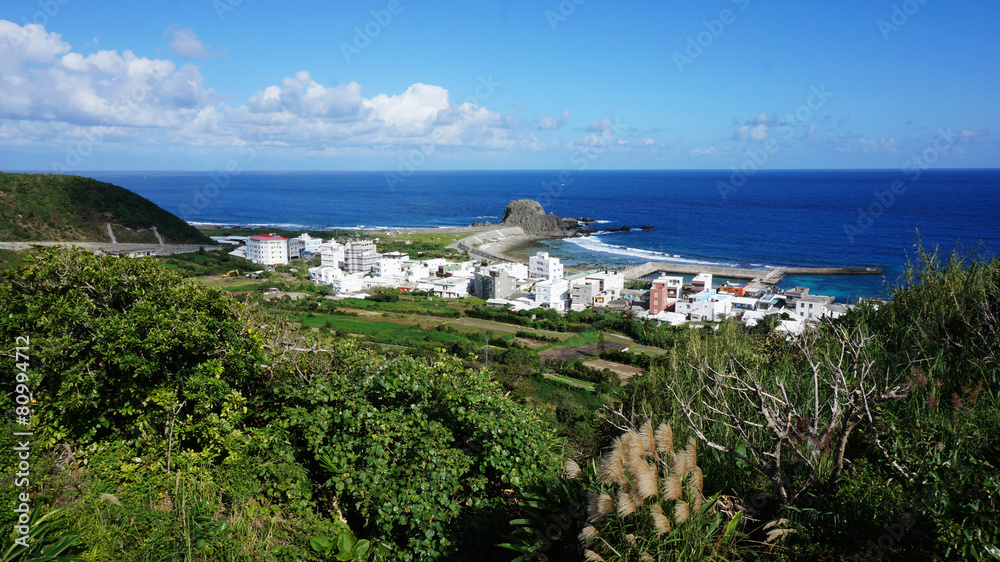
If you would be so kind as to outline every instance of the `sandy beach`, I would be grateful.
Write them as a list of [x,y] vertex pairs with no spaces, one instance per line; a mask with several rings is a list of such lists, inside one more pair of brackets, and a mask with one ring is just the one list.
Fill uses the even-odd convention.
[[508,236],[502,239],[487,242],[480,245],[478,249],[508,261],[514,261],[527,262],[526,255],[537,242],[544,240],[562,238],[562,236],[548,236],[532,234],[520,234],[518,235]]

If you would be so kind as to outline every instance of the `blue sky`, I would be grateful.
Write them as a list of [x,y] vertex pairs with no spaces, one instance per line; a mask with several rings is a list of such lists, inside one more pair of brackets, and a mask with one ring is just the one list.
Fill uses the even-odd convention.
[[3,170],[209,170],[226,168],[335,170],[651,168],[655,169],[816,168],[900,168],[912,162],[932,167],[1000,167],[1000,37],[996,32],[1000,3],[983,1],[908,0],[780,3],[749,0],[661,3],[587,0],[374,1],[265,3],[261,0],[186,0],[154,1],[8,0],[0,10],[0,163]]

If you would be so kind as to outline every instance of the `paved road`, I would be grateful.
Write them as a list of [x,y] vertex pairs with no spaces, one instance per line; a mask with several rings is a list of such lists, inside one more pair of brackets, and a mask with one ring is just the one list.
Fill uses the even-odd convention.
[[39,242],[0,242],[0,249],[11,250],[23,250],[30,249],[32,245],[51,246],[74,246],[82,248],[98,253],[116,254],[122,252],[130,252],[140,250],[154,250],[156,255],[166,255],[195,252],[200,248],[213,249],[218,247],[206,244],[199,245],[195,244],[153,244],[123,243],[115,244],[108,242],[58,242],[43,241]]

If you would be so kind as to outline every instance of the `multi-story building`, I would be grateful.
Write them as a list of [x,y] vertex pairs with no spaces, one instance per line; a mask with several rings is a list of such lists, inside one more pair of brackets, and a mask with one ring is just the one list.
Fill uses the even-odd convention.
[[564,278],[563,265],[558,258],[552,257],[546,252],[539,252],[529,258],[529,277],[550,280],[558,280]]
[[503,268],[492,268],[488,269],[481,269],[475,273],[473,294],[477,297],[485,300],[494,299],[505,299],[515,292],[516,288],[516,279],[509,274],[507,269]]
[[254,263],[266,265],[279,265],[288,263],[288,252],[287,239],[273,234],[259,235],[250,237],[247,241],[246,258]]
[[712,289],[712,285],[713,275],[710,273],[698,273],[692,280],[691,284],[692,288],[692,291],[699,292],[708,289]]
[[345,247],[337,242],[332,241],[323,246],[320,252],[321,258],[321,265],[325,267],[343,268],[346,266],[345,259]]
[[562,312],[566,310],[569,299],[569,283],[564,279],[548,279],[536,283],[533,290],[536,304],[541,307],[548,308]]
[[373,272],[376,277],[387,278],[399,278],[403,277],[403,273],[402,269],[403,261],[400,259],[396,259],[388,258],[383,255],[375,264]]
[[678,300],[675,305],[675,312],[683,315],[687,318],[692,320],[699,319],[705,315],[709,307],[711,298],[715,294],[715,290],[703,290],[697,293],[685,295],[682,299]]
[[795,301],[795,312],[797,316],[803,320],[811,321],[815,321],[820,319],[827,315],[827,305],[833,303],[834,297],[818,295],[810,295],[806,294]]
[[471,279],[467,277],[452,276],[434,282],[433,287],[433,291],[434,295],[445,298],[463,298],[469,296],[469,288]]
[[344,273],[340,268],[324,266],[309,268],[310,281],[315,283],[328,285],[332,284],[333,280],[344,277]]
[[350,242],[346,247],[345,254],[345,259],[348,271],[352,273],[370,273],[381,256],[377,254],[375,244],[369,240]]
[[571,309],[579,311],[594,305],[595,297],[600,293],[598,283],[590,280],[586,280],[583,282],[573,283],[570,290]]
[[335,293],[354,293],[360,291],[364,288],[364,279],[362,274],[352,274],[333,279],[330,284],[331,287]]
[[529,278],[528,266],[519,262],[505,262],[492,265],[491,268],[501,269],[505,269],[512,278],[519,280],[525,280]]
[[298,238],[292,238],[287,240],[288,252],[288,256],[290,260],[293,260],[301,258],[305,247],[305,242]]
[[649,297],[649,315],[656,315],[663,311],[672,309],[677,301],[681,298],[683,281],[683,277],[673,276],[662,276],[653,281]]
[[589,281],[595,281],[598,285],[598,292],[606,293],[613,298],[617,298],[620,293],[624,288],[624,275],[617,273],[606,272],[589,275],[585,278]]
[[304,233],[294,239],[295,240],[300,240],[303,245],[303,251],[309,253],[319,253],[323,244],[323,240],[320,238],[313,238],[308,233]]

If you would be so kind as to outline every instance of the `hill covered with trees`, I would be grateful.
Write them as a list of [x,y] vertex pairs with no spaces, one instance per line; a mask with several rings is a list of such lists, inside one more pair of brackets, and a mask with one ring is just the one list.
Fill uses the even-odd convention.
[[0,241],[39,241],[102,242],[111,241],[106,226],[110,224],[118,242],[158,243],[153,226],[166,243],[213,244],[211,240],[181,219],[135,193],[119,186],[85,177],[53,174],[32,174],[0,173]]

